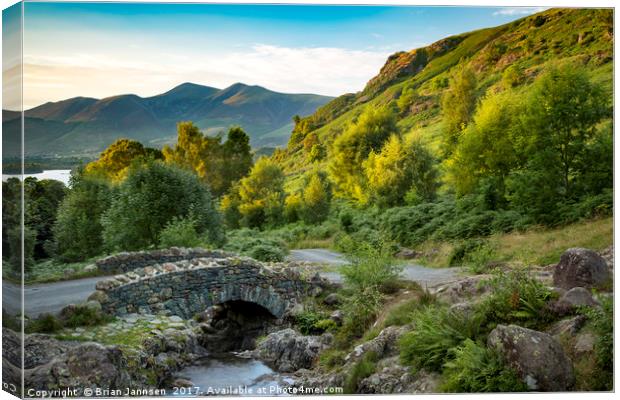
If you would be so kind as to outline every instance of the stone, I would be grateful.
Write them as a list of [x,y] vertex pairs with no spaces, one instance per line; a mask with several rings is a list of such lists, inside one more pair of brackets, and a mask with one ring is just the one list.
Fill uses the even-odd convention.
[[599,287],[609,282],[610,276],[606,261],[598,254],[594,251],[582,248],[571,248],[562,254],[560,261],[555,268],[553,278],[554,285],[567,289],[578,287],[590,288]]
[[67,268],[63,270],[63,274],[65,277],[69,277],[73,275],[75,271],[71,268]]
[[175,264],[169,263],[165,263],[163,266],[163,270],[166,272],[173,272],[177,270],[177,266]]
[[558,337],[565,335],[573,336],[582,328],[586,321],[586,317],[583,315],[578,315],[571,318],[561,320],[553,324],[547,331],[547,333],[553,336]]
[[260,342],[256,350],[253,352],[255,356],[274,365],[276,370],[282,372],[293,372],[302,368],[311,368],[317,359],[320,352],[331,344],[332,339],[331,335],[313,336],[305,336],[289,328],[284,330],[271,333],[264,340]]
[[543,391],[566,391],[574,387],[575,381],[572,364],[564,352],[559,342],[549,334],[532,330],[514,325],[499,325],[489,334],[487,342],[488,347],[497,351],[508,365],[515,369],[521,378],[527,385],[530,390]]
[[187,379],[182,378],[178,378],[173,381],[172,386],[175,388],[181,388],[194,387],[194,383]]
[[392,356],[396,354],[398,350],[398,339],[409,329],[406,326],[402,327],[391,326],[384,329],[374,338],[355,347],[345,358],[345,362],[349,363],[359,361],[367,352],[374,352],[378,358],[382,358]]
[[575,355],[580,356],[588,353],[592,353],[594,351],[596,340],[596,336],[591,333],[583,333],[578,335],[575,344],[574,349]]
[[92,273],[96,271],[97,271],[97,266],[94,264],[90,264],[86,266],[85,266],[83,270],[84,272],[88,273]]
[[395,255],[396,258],[408,260],[413,259],[420,257],[420,253],[419,253],[414,250],[406,248],[401,248]]
[[344,321],[344,313],[340,310],[336,310],[330,315],[330,319],[334,321],[336,324],[340,326]]
[[341,301],[340,296],[336,293],[329,293],[331,294],[327,295],[323,301],[325,305],[332,306],[337,305],[341,303]]
[[175,323],[182,322],[184,321],[183,318],[180,317],[176,315],[173,315],[169,317],[169,321]]
[[566,292],[560,299],[559,302],[563,303],[572,307],[587,306],[595,306],[601,304],[594,299],[590,291],[582,287],[574,287]]

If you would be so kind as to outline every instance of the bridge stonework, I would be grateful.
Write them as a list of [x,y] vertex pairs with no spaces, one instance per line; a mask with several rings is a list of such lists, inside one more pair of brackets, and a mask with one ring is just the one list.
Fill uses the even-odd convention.
[[137,268],[124,274],[97,283],[97,290],[88,298],[99,302],[105,312],[114,315],[122,315],[130,313],[158,313],[162,311],[188,319],[214,305],[236,300],[240,300],[257,304],[268,310],[275,318],[282,318],[301,298],[309,293],[313,286],[321,284],[315,280],[304,279],[297,271],[281,263],[268,265],[246,257],[229,257],[225,258],[198,258]]

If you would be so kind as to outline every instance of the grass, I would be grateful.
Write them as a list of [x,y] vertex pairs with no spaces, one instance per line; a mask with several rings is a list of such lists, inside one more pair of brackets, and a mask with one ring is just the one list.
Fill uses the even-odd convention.
[[[52,259],[48,259],[37,263],[31,267],[31,271],[25,277],[25,284],[31,284],[55,282],[65,280],[70,280],[96,276],[101,275],[97,270],[88,272],[83,269],[94,262],[101,257],[97,257],[85,261],[73,263],[64,263],[56,261]],[[21,284],[21,280],[13,275],[7,267],[3,271],[3,278],[9,281],[17,284]],[[71,268],[74,272],[66,277],[64,271]]]
[[[494,249],[494,261],[505,261],[522,265],[546,265],[558,262],[562,253],[572,247],[583,247],[598,251],[610,246],[613,242],[613,217],[592,220],[579,222],[551,229],[533,228],[524,232],[514,232],[494,235],[489,238],[489,246]],[[419,261],[425,265],[433,267],[445,267],[449,265],[451,257],[456,246],[449,242],[427,241],[420,246],[419,250],[425,255]]]
[[332,249],[334,245],[333,237],[325,239],[301,239],[297,241],[288,244],[289,249],[313,249],[317,248],[326,249]]

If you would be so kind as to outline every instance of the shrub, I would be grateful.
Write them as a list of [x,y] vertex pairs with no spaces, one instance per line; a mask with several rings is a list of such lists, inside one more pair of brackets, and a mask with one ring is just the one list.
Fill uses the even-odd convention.
[[348,353],[346,351],[334,349],[328,349],[320,353],[319,358],[319,365],[324,368],[330,369],[344,364],[345,362],[345,357]]
[[487,242],[483,239],[469,239],[461,242],[455,246],[450,256],[449,266],[459,266],[463,264],[470,253],[474,252],[480,248],[486,246]]
[[599,370],[597,382],[593,382],[594,390],[603,390],[607,391],[613,389],[613,365],[614,353],[613,330],[613,297],[605,297],[600,299],[601,307],[585,307],[581,310],[587,317],[590,325],[597,335],[597,339],[595,344],[596,364]]
[[169,222],[160,234],[159,241],[160,247],[164,248],[175,247],[189,247],[187,248],[195,247],[201,244],[201,240],[196,230],[196,220],[190,217],[182,218],[174,217],[172,221]]
[[463,316],[444,307],[436,306],[429,306],[415,312],[413,318],[415,329],[403,335],[400,341],[400,357],[403,363],[412,366],[417,369],[424,368],[435,371],[440,371],[444,363],[453,357],[451,350],[461,344],[465,339],[475,337],[477,333],[478,321]]
[[336,342],[339,347],[349,347],[352,341],[363,336],[365,331],[370,327],[375,320],[378,312],[383,300],[383,296],[376,287],[369,287],[363,290],[355,290],[345,301],[343,306],[345,313],[345,317],[343,325],[338,332],[336,336]]
[[384,322],[384,326],[402,326],[411,323],[415,316],[414,312],[419,309],[433,304],[436,300],[435,296],[424,290],[420,296],[409,300],[393,308],[386,317]]
[[258,231],[254,229],[243,228],[238,230],[229,231],[226,244],[223,249],[249,256],[258,260],[272,262],[279,261],[283,261],[288,251],[285,243],[280,239],[272,237],[275,235],[260,235]]
[[547,303],[552,297],[552,292],[544,284],[524,270],[515,270],[507,273],[497,272],[495,276],[488,281],[492,293],[485,298],[476,308],[476,312],[482,321],[486,322],[488,330],[494,328],[497,323],[516,323],[527,328],[535,328],[543,326],[553,318],[548,310]]
[[505,365],[498,354],[491,350],[476,343],[470,339],[466,339],[462,344],[451,351],[451,360],[444,365],[442,390],[448,392],[467,393],[490,392],[518,392],[527,391],[527,387],[519,377],[515,371]]
[[376,353],[372,351],[369,351],[363,355],[362,359],[357,362],[352,368],[346,378],[344,384],[344,393],[348,394],[352,394],[357,392],[360,381],[374,373],[376,369],[376,364],[378,357]]
[[64,326],[72,328],[83,326],[93,326],[105,323],[110,322],[113,318],[94,308],[84,305],[77,305],[71,311],[64,321]]
[[397,265],[392,256],[393,249],[390,245],[383,243],[378,247],[365,243],[350,243],[349,253],[347,257],[349,264],[343,265],[340,269],[346,285],[360,291],[363,291],[369,288],[380,288],[389,285],[398,280],[399,275],[402,270],[402,265]]
[[248,253],[249,256],[255,259],[260,261],[271,262],[279,262],[284,261],[286,254],[282,249],[276,246],[271,245],[267,244],[258,244],[253,246]]
[[305,335],[309,335],[322,333],[326,330],[316,325],[324,320],[324,316],[316,311],[311,310],[309,311],[305,311],[295,316],[295,323],[301,333]]
[[25,333],[53,333],[63,328],[63,322],[51,314],[42,314],[36,319],[32,320],[26,324],[25,329]]

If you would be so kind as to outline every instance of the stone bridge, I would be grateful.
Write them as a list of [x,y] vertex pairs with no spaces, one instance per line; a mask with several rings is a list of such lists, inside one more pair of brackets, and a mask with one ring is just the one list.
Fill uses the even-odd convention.
[[302,278],[301,274],[284,263],[265,264],[246,257],[204,257],[170,263],[156,264],[140,267],[97,283],[97,290],[88,298],[99,302],[105,312],[114,315],[122,315],[130,313],[153,313],[165,312],[188,319],[214,305],[234,301],[243,301],[260,305],[277,318],[281,318],[304,296],[309,294],[315,286],[323,286],[327,283],[316,278],[310,279]]

